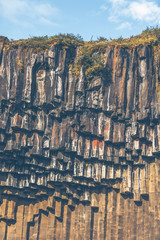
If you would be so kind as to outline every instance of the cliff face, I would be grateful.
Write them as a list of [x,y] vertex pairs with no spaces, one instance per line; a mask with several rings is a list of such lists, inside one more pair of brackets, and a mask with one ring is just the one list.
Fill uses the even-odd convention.
[[135,46],[130,49],[110,45],[106,46],[105,51],[96,53],[103,55],[103,74],[97,74],[87,77],[85,66],[81,65],[78,78],[73,69],[79,58],[78,54],[82,47],[76,47],[74,54],[74,64],[70,64],[70,57],[69,50],[53,44],[47,51],[39,53],[34,53],[33,49],[13,48],[7,49],[3,42],[0,45],[0,178],[0,191],[1,195],[0,214],[0,239],[122,239],[159,239],[160,233],[159,223],[160,219],[160,189],[159,185],[160,177],[160,128],[159,117],[160,113],[159,96],[159,84],[160,76],[159,65],[155,47],[148,45]]

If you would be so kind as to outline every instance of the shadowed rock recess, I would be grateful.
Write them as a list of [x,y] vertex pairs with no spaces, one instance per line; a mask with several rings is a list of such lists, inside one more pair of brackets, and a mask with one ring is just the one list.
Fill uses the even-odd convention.
[[[57,43],[51,44],[43,51],[36,52],[34,48],[24,48],[20,45],[15,47],[12,42],[7,44],[2,37],[0,45],[0,239],[8,240],[19,239],[41,240],[61,239],[159,239],[160,233],[160,91],[159,46],[157,42],[130,46],[111,41],[101,43],[97,42],[84,43],[71,49]],[[92,66],[90,70],[82,60],[84,51],[93,46],[94,50],[87,56]]]

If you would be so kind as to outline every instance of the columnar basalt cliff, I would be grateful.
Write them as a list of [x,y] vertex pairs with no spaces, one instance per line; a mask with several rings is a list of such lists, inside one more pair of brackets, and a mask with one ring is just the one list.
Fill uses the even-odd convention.
[[125,42],[94,42],[72,47],[55,42],[49,45],[48,49],[35,51],[35,48],[23,48],[23,44],[15,45],[2,38],[0,45],[0,195],[0,239],[10,240],[17,239],[88,239],[159,239],[160,233],[160,120],[160,91],[159,44],[158,40],[145,42],[140,44],[131,44],[132,38]]

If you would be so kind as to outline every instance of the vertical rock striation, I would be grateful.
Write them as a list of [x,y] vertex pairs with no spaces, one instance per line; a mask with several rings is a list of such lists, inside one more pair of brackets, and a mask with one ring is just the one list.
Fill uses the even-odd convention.
[[[0,46],[0,196],[0,239],[42,239],[109,239],[159,239],[160,233],[159,189],[160,171],[160,112],[159,87],[160,75],[159,66],[156,54],[157,48],[149,44],[135,46],[129,49],[125,47],[109,45],[102,51],[104,65],[103,74],[93,74],[91,78],[86,76],[85,65],[81,65],[79,75],[74,74],[74,67],[79,58],[78,53],[82,47],[76,47],[74,54],[74,62],[71,66],[69,50],[54,44],[46,52],[34,53],[33,49],[9,48],[1,41]],[[99,49],[96,54],[102,54]]]

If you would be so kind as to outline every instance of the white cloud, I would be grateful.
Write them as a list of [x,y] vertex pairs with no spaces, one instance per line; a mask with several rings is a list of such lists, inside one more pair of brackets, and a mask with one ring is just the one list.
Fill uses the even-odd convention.
[[131,25],[132,27],[131,23],[127,22],[124,22],[120,24],[117,28],[118,30],[127,29],[131,29]]
[[101,5],[100,8],[100,10],[105,11],[109,8],[105,5]]
[[45,25],[52,26],[60,26],[58,24],[44,17],[40,17],[39,20],[39,22]]
[[115,6],[125,5],[127,2],[126,0],[109,0],[109,2],[113,4]]
[[107,0],[111,3],[111,7],[112,6],[110,10],[110,14],[108,18],[109,21],[113,22],[117,23],[115,22],[119,22],[120,10],[121,10],[127,6],[128,2],[125,0]]
[[52,4],[46,3],[36,4],[35,6],[35,9],[37,13],[37,14],[48,17],[49,15],[49,17],[54,16],[56,17],[58,15],[59,11],[59,10],[51,5]]
[[110,22],[118,23],[119,21],[119,16],[115,14],[113,14],[109,16],[108,19]]
[[31,25],[34,23],[41,23],[47,25],[55,24],[54,19],[58,17],[60,14],[58,9],[50,4],[46,2],[47,3],[42,3],[39,1],[38,3],[32,0],[13,0],[15,1],[7,0],[0,0],[0,4],[1,16],[2,14],[4,18],[6,18],[12,22],[21,25]]
[[129,17],[130,14],[131,16],[134,20],[151,21],[155,21],[160,20],[160,7],[154,2],[150,2],[143,0],[139,2],[133,1],[135,2],[130,3],[128,10],[126,8],[126,13]]
[[160,22],[160,6],[157,5],[156,2],[153,1],[143,0],[132,1],[128,0],[108,0],[111,4],[110,14],[108,18],[110,20],[108,21],[120,23],[123,21],[124,21],[119,28],[120,29],[124,28],[124,27],[128,21],[133,21],[133,20],[145,22],[150,25],[153,24],[159,24]]

